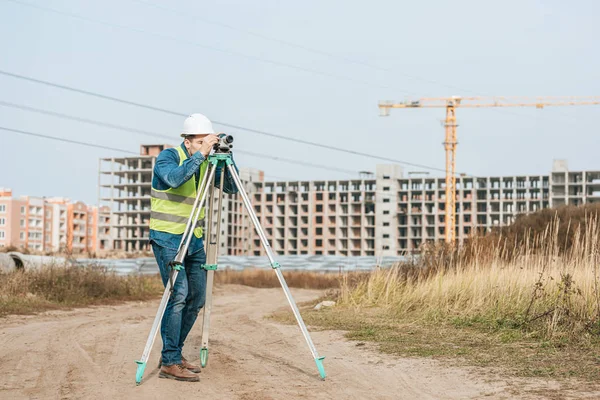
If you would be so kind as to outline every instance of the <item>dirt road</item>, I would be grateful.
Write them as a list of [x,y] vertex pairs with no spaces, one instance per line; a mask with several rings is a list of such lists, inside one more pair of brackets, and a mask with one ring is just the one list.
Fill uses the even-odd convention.
[[[135,387],[135,361],[141,354],[158,302],[134,303],[112,307],[99,307],[25,317],[14,316],[0,321],[0,399],[13,399],[207,399],[441,399],[516,398],[514,391],[520,385],[516,382],[490,378],[468,369],[450,368],[431,360],[401,359],[380,354],[370,348],[346,341],[340,332],[313,332],[313,339],[320,353],[327,356],[325,363],[328,379],[321,382],[309,351],[297,327],[278,324],[264,319],[265,315],[286,305],[281,289],[256,289],[239,286],[224,286],[216,290],[211,334],[209,366],[201,374],[201,383],[186,383],[158,378],[156,369],[161,343],[158,337],[142,386]],[[200,343],[200,318],[188,340],[183,354],[197,362]],[[297,301],[306,301],[318,296],[321,292],[308,290],[293,290]],[[545,381],[533,384],[550,389],[554,385]]]

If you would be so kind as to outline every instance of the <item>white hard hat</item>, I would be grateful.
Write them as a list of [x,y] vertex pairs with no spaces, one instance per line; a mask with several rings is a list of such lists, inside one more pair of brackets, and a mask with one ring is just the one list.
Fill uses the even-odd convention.
[[194,113],[189,116],[184,122],[183,126],[183,130],[180,136],[184,137],[188,135],[207,134],[215,134],[211,122],[204,114]]

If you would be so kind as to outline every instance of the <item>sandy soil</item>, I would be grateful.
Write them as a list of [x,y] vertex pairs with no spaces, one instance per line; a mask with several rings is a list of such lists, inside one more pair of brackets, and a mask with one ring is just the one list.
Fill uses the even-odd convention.
[[[142,385],[135,386],[136,359],[140,356],[159,301],[46,313],[35,316],[14,316],[0,320],[0,398],[7,399],[190,399],[194,398],[233,399],[478,399],[544,398],[531,390],[541,389],[549,396],[556,397],[560,385],[554,382],[525,380],[510,380],[471,368],[449,367],[433,360],[421,359],[403,359],[377,353],[373,348],[344,340],[341,332],[313,332],[313,339],[320,353],[327,356],[325,363],[328,379],[321,381],[309,351],[297,327],[283,325],[264,319],[266,315],[286,305],[281,289],[257,289],[230,285],[216,289],[211,333],[209,365],[201,374],[200,384],[158,379],[157,370],[161,340],[157,339]],[[184,354],[191,360],[197,362],[200,343],[201,317],[188,338]],[[306,301],[321,295],[319,291],[293,290],[297,301]],[[561,392],[560,397],[582,398],[582,393]],[[596,398],[598,392],[584,397]]]

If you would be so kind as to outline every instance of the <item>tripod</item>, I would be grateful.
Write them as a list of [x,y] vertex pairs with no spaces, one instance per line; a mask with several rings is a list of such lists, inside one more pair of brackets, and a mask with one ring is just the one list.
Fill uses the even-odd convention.
[[[301,331],[317,366],[321,379],[325,379],[326,375],[323,363],[324,356],[319,356],[297,306],[288,287],[272,249],[239,176],[233,164],[230,148],[219,148],[216,152],[208,157],[209,165],[200,185],[175,259],[169,264],[171,268],[171,275],[164,292],[141,358],[137,360],[136,385],[140,384],[172,290],[178,274],[183,268],[183,262],[193,235],[195,224],[208,197],[209,214],[207,228],[205,237],[209,240],[205,242],[206,248],[207,262],[203,267],[207,272],[206,298],[204,307],[202,329],[202,346],[200,352],[201,366],[206,367],[208,360],[208,344],[214,275],[217,268],[218,250],[222,204],[222,191],[224,179],[224,167],[229,172],[233,179],[247,211],[265,250],[271,266],[276,274]],[[212,219],[214,212],[212,207],[216,199],[215,188],[215,177],[217,167],[221,167],[220,184],[221,189],[218,198],[216,230]]]

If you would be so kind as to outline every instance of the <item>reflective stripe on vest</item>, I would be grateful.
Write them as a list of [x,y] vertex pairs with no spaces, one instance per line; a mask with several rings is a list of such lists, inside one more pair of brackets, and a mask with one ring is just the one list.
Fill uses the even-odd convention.
[[[170,188],[166,190],[159,190],[153,187],[151,190],[151,206],[150,229],[173,234],[183,234],[188,220],[190,216],[197,192],[195,178],[195,173],[191,178],[178,188]],[[202,227],[205,211],[204,207],[195,225],[194,234],[198,238],[202,237],[203,230]],[[181,146],[176,148],[179,156],[179,166],[181,166],[187,157]],[[206,161],[201,164],[199,182],[201,183],[208,166],[208,162]]]
[[[169,214],[163,213],[156,211],[151,211],[151,219],[155,219],[168,222],[173,222],[179,224],[187,224],[188,217],[184,217],[176,216]],[[196,221],[196,226],[202,226],[204,219],[198,219],[200,220]]]

